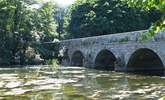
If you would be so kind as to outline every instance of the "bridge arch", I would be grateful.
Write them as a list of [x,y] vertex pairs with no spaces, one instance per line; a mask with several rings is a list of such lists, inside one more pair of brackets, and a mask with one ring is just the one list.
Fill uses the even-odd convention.
[[115,56],[110,50],[104,49],[100,51],[97,55],[95,59],[95,63],[94,61],[95,65],[96,70],[97,69],[110,70],[114,70],[115,68],[116,57]]
[[76,51],[72,54],[71,61],[71,65],[73,66],[77,66],[82,67],[84,64],[84,56],[82,52],[78,50]]
[[128,61],[127,66],[127,70],[128,72],[132,72],[141,74],[156,75],[163,75],[164,73],[164,66],[162,61],[158,54],[153,50],[152,49],[144,48],[139,48],[141,49],[137,49],[131,56]]

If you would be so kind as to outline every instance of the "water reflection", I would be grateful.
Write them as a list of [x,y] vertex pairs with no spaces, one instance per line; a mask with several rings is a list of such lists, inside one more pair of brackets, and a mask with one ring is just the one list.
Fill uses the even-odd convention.
[[88,69],[80,67],[61,67],[57,70],[52,70],[52,68],[48,66],[41,66],[37,67],[25,68],[4,69],[0,69],[0,99],[11,100],[133,100],[137,100],[147,99],[145,100],[157,99],[163,96],[165,92],[165,78],[156,76],[147,76],[133,75],[124,73],[105,71],[100,71],[92,69]]

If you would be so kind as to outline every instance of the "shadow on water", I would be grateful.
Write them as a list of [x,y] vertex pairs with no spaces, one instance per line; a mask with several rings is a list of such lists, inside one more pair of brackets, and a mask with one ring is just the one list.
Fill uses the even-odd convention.
[[130,74],[134,74],[148,76],[165,76],[165,70],[137,70],[139,71],[135,70],[137,71],[126,71]]
[[101,66],[103,67],[98,67],[94,68],[97,70],[108,71],[114,71],[114,70],[113,66],[103,66],[105,67]]

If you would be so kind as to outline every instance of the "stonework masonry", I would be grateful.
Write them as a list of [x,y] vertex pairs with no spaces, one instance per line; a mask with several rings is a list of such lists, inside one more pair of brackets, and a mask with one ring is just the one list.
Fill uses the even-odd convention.
[[116,71],[126,71],[128,70],[127,66],[130,59],[134,52],[141,49],[147,49],[151,50],[156,54],[157,54],[163,64],[164,67],[165,63],[165,32],[164,30],[158,33],[153,37],[147,40],[144,40],[142,39],[145,35],[147,31],[148,30],[143,30],[141,31],[130,32],[124,33],[120,33],[111,35],[107,35],[91,37],[75,39],[65,40],[60,42],[60,50],[65,50],[66,53],[63,55],[65,56],[62,61],[62,64],[65,65],[72,65],[73,60],[72,58],[74,54],[76,51],[80,51],[82,54],[84,58],[83,61],[83,65],[84,67],[88,67],[95,68],[95,60],[98,54],[103,50],[108,50],[112,53],[113,53],[116,58],[116,62],[115,67],[114,65]]

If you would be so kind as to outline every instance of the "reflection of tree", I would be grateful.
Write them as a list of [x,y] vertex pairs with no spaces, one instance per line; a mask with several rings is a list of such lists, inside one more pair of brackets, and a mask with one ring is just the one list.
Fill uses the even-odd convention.
[[[114,96],[115,95],[119,95],[119,91],[121,91],[121,92],[129,89],[128,86],[128,81],[124,74],[110,72],[104,71],[102,71],[87,69],[77,67],[73,69],[71,68],[64,69],[68,72],[66,73],[61,75],[63,76],[59,78],[68,79],[72,79],[70,80],[75,79],[78,81],[74,83],[69,83],[63,84],[63,90],[62,88],[64,94],[63,96],[68,99],[73,98],[77,98],[76,100],[80,98],[87,98],[87,97],[91,98],[108,99]],[[64,70],[62,70],[62,74],[63,72]],[[74,73],[75,72],[77,73]]]
[[[102,97],[100,98],[106,98],[105,95],[108,96],[106,94],[112,95],[113,97],[113,95],[118,93],[120,90],[124,90],[123,91],[128,89],[127,86],[128,88],[127,84],[128,86],[128,82],[127,78],[122,75],[115,75],[117,74],[110,76],[112,75],[109,75],[113,73],[107,73],[106,75],[106,72],[102,72],[96,71],[94,72],[86,71],[84,80],[82,80],[82,85],[83,83],[84,87],[88,87],[87,93],[88,93],[90,92],[88,91],[93,91],[89,93],[91,93],[93,94],[88,94],[86,95],[90,95],[94,96],[96,93],[96,97],[98,93],[99,98]],[[99,96],[100,93],[100,95],[104,95],[104,96],[101,97],[102,96]],[[92,75],[89,75],[90,74]],[[105,75],[107,76],[104,76]],[[100,77],[97,77],[98,76]]]

